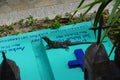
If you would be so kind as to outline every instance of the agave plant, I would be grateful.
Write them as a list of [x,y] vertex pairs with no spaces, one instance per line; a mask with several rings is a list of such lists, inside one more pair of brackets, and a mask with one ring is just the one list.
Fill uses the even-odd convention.
[[[111,11],[108,16],[108,18],[105,25],[102,25],[102,26],[105,30],[100,41],[101,42],[103,41],[105,37],[109,34],[110,37],[114,37],[114,44],[112,50],[111,48],[111,52],[113,51],[116,46],[117,48],[117,43],[119,42],[117,38],[119,36],[120,38],[120,8],[119,10],[120,4],[120,0],[95,0],[92,2],[88,4],[84,5],[83,5],[85,1],[86,0],[81,0],[81,1],[78,7],[75,9],[73,14],[71,18],[80,10],[86,8],[88,9],[83,13],[82,19],[83,17],[84,19],[84,17],[95,5],[100,4],[96,13],[93,24],[94,28],[93,28],[95,36],[96,36],[96,29],[99,29],[97,26],[99,22],[101,17],[103,14],[102,14],[105,9],[109,3],[110,4],[112,2],[114,2],[114,4]],[[111,54],[110,52],[109,57]]]

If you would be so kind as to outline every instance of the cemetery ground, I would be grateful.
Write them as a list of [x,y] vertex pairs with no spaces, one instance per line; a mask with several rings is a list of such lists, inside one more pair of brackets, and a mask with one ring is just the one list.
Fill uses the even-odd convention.
[[[5,25],[5,24],[0,26],[1,27],[0,30],[0,37],[8,36],[12,35],[16,35],[28,32],[30,32],[38,30],[50,28],[51,29],[56,29],[64,25],[74,24],[79,23],[85,21],[89,21],[93,19],[96,12],[93,13],[89,14],[88,14],[83,18],[82,19],[82,14],[80,14],[71,18],[72,14],[68,13],[66,13],[64,17],[58,14],[59,15],[57,15],[52,19],[48,18],[50,17],[45,17],[44,19],[40,20],[35,19],[32,15],[30,15],[27,17],[23,19],[20,19],[18,22],[12,23],[9,25]],[[104,20],[105,24],[107,20],[109,15],[109,11],[107,10],[106,9],[103,13]],[[114,38],[113,36],[109,36],[112,40],[114,43]],[[116,33],[118,32],[110,32],[110,34]],[[120,23],[120,20],[118,20],[118,23]]]

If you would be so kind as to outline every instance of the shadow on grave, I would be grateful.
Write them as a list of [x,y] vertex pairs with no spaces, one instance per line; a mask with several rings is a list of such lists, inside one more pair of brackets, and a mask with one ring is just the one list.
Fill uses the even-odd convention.
[[3,60],[1,64],[0,65],[0,80],[21,80],[20,77],[20,72],[19,68],[13,60],[11,60],[7,59],[4,52],[2,52]]
[[120,51],[119,51],[120,49],[120,43],[118,48],[116,48],[115,53],[114,60],[110,60],[108,55],[107,54],[106,50],[104,46],[100,41],[101,35],[103,24],[103,18],[102,16],[100,20],[99,24],[100,22],[98,29],[98,38],[96,43],[94,43],[88,47],[85,53],[84,60],[84,79],[87,80],[120,80]]
[[110,60],[109,58],[110,54],[108,57],[106,50],[104,46],[100,41],[102,29],[103,23],[102,25],[103,21],[103,19],[101,16],[100,23],[98,30],[98,37],[97,42],[94,43],[90,45],[87,49],[84,56],[84,52],[81,50],[83,49],[78,49],[74,51],[75,55],[77,59],[78,60],[73,60],[68,62],[68,64],[69,68],[73,68],[80,67],[84,72],[84,80],[120,80],[120,50],[119,52],[120,48],[120,44],[119,42],[117,49],[116,47],[115,53],[114,60]]

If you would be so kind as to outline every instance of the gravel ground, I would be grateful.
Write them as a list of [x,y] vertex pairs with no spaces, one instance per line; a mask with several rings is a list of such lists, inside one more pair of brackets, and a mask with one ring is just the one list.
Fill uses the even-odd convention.
[[[37,19],[41,19],[45,17],[49,17],[52,18],[56,15],[59,14],[63,15],[67,12],[71,12],[73,10],[78,6],[79,2],[75,2],[69,3],[65,2],[67,3],[58,4],[47,6],[43,6],[29,9],[23,10],[18,11],[20,10],[18,10],[7,13],[1,13],[0,16],[0,25],[6,24],[10,24],[14,22],[16,22],[21,19],[24,18],[29,17],[27,16],[31,15],[35,18]],[[98,5],[94,7],[90,12],[91,13],[97,10],[98,6]],[[110,6],[114,4],[112,3],[106,8],[110,10],[111,10],[111,7],[113,6]],[[91,1],[92,0],[87,0],[84,4],[90,3]],[[82,10],[78,13],[84,12],[84,10]]]

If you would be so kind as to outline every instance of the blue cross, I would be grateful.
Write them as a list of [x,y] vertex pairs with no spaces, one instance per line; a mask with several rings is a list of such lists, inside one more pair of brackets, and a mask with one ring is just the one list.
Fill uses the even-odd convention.
[[84,72],[84,62],[83,57],[84,59],[84,53],[82,49],[76,49],[74,52],[77,59],[78,60],[72,60],[68,62],[68,63],[69,68],[73,68],[80,67]]

